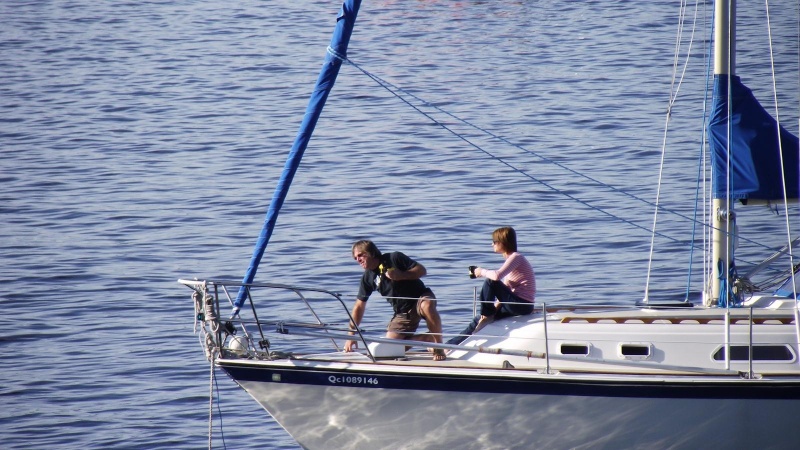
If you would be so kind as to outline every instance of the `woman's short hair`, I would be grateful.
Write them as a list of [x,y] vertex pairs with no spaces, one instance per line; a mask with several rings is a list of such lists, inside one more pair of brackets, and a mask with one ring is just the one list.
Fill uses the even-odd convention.
[[373,257],[380,257],[381,253],[377,246],[370,240],[360,240],[355,242],[352,246],[351,251],[351,255],[355,255],[355,250],[358,249],[367,253]]
[[516,234],[515,230],[511,227],[506,226],[496,229],[493,233],[492,237],[493,241],[499,242],[503,247],[505,252],[512,253],[517,251],[517,241]]

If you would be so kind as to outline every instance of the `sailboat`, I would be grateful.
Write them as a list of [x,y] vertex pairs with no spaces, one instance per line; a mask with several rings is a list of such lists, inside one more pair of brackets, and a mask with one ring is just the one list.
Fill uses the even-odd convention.
[[[347,58],[347,48],[361,1],[346,0],[339,14],[327,58],[254,251],[244,280],[178,280],[190,289],[206,356],[258,402],[304,448],[508,449],[513,448],[795,448],[800,440],[796,417],[800,411],[800,328],[793,250],[798,241],[794,238],[746,275],[739,274],[735,259],[736,229],[734,208],[739,205],[778,204],[798,198],[798,141],[762,108],[751,92],[735,74],[735,1],[717,0],[715,12],[715,52],[713,105],[707,132],[713,167],[710,234],[712,245],[701,301],[664,303],[645,298],[632,300],[630,306],[537,305],[534,314],[495,321],[457,345],[425,343],[426,347],[447,349],[447,361],[434,361],[426,349],[406,349],[407,343],[356,330],[363,352],[341,352],[352,318],[340,293],[320,288],[257,282],[253,279],[292,179],[340,66]],[[789,258],[791,267],[769,291],[756,290],[748,276],[775,260]],[[294,301],[308,310],[307,322],[259,315],[271,300]],[[339,309],[342,320],[336,325],[322,320],[315,309],[322,302]],[[228,302],[233,308],[227,320],[222,307]]]

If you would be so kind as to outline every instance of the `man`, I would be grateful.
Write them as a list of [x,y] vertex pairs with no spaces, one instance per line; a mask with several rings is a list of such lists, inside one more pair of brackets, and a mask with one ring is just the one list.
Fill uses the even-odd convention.
[[[355,328],[361,323],[365,310],[367,300],[374,291],[380,292],[393,307],[394,314],[388,325],[386,337],[393,339],[406,339],[429,342],[440,343],[442,329],[441,320],[437,310],[435,297],[432,291],[420,280],[427,273],[426,268],[399,251],[382,254],[375,244],[368,240],[359,240],[352,245],[352,256],[364,270],[355,304],[352,311],[353,323],[350,328]],[[430,333],[415,335],[421,318],[425,319]],[[434,349],[434,361],[445,360],[444,349]],[[353,340],[349,340],[345,343],[344,352],[350,352],[359,345]],[[354,335],[356,331],[351,331],[349,335]]]

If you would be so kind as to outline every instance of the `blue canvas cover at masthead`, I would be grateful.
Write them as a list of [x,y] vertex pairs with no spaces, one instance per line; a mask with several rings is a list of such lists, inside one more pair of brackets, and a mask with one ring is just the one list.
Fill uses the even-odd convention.
[[[345,0],[340,11],[328,51],[319,76],[311,96],[302,122],[286,162],[280,179],[275,190],[260,234],[254,249],[249,266],[243,280],[243,284],[248,284],[253,282],[257,269],[272,233],[280,210],[314,129],[346,55],[347,49],[361,2],[361,0]],[[236,315],[245,301],[247,294],[246,286],[241,286],[235,301],[232,316]]]
[[[727,165],[731,166],[730,198],[736,200],[763,200],[782,201],[784,197],[781,162],[782,157],[786,183],[786,198],[797,199],[800,188],[800,163],[798,138],[781,127],[779,133],[776,120],[760,105],[749,88],[744,85],[738,76],[715,75],[712,111],[708,127],[708,134],[714,172],[712,184],[714,198],[726,198],[728,194]],[[730,133],[730,164],[728,160],[728,133]],[[728,131],[728,118],[730,113],[732,127]],[[729,105],[728,98],[729,91],[733,100]]]

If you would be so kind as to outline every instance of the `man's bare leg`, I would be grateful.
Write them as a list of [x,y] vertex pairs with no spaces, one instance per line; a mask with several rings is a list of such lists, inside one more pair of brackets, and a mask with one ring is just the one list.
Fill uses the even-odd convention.
[[[436,300],[428,297],[422,297],[419,301],[419,308],[421,315],[425,320],[428,328],[429,333],[413,337],[413,339],[437,343],[442,343],[442,325],[440,316],[436,308]],[[443,349],[433,348],[433,360],[440,361],[446,359],[445,354]]]

